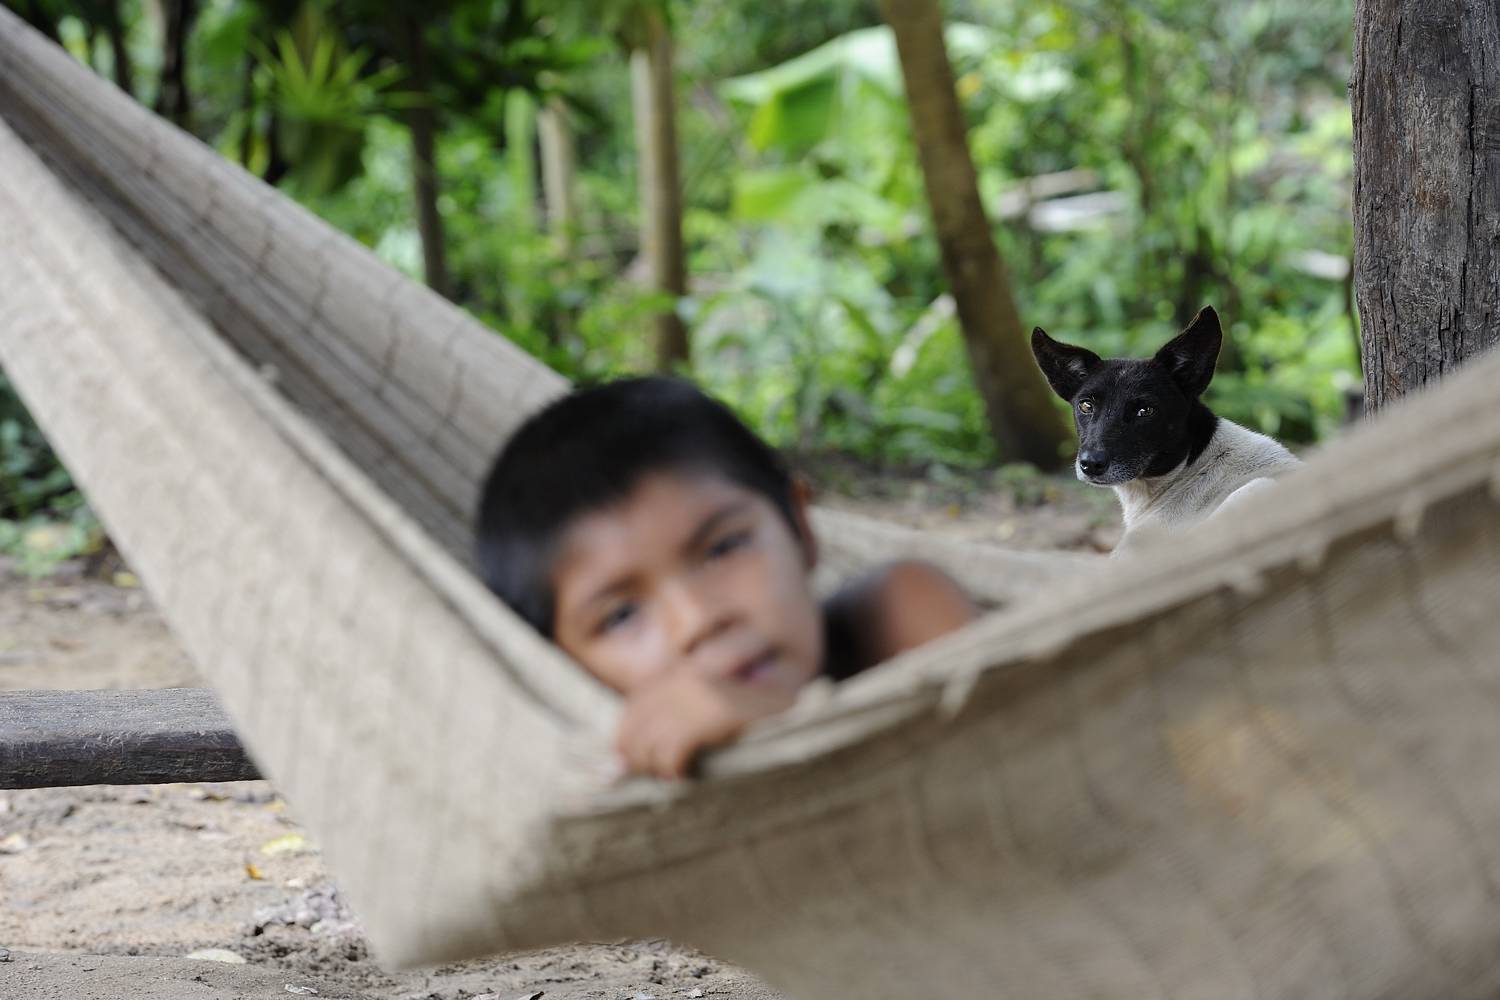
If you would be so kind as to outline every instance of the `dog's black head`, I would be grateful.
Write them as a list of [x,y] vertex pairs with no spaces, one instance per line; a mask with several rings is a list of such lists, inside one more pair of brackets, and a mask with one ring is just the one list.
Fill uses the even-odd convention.
[[1218,316],[1211,307],[1203,308],[1185,330],[1148,360],[1103,359],[1089,350],[1055,341],[1039,328],[1033,330],[1032,347],[1039,366],[1053,389],[1072,406],[1079,437],[1078,478],[1096,485],[1111,486],[1138,478],[1163,475],[1185,461],[1195,460],[1213,434],[1217,418],[1198,400],[1212,379],[1222,337]]

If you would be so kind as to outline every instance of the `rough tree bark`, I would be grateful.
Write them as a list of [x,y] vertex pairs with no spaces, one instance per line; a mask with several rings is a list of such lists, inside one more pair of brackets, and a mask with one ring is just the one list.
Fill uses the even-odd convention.
[[[641,231],[643,249],[649,262],[652,288],[678,298],[687,294],[686,266],[682,234],[683,210],[675,116],[672,40],[662,9],[653,4],[642,9],[642,42],[631,54],[632,99],[641,183],[642,214]],[[655,359],[658,370],[668,371],[688,364],[689,342],[685,325],[675,309],[659,313],[656,318]]]
[[1354,178],[1355,282],[1360,316],[1366,409],[1376,409],[1454,369],[1467,358],[1500,342],[1500,7],[1495,0],[1358,0],[1355,13],[1356,33],[1351,99],[1354,130]]
[[403,19],[403,29],[409,43],[408,69],[410,74],[410,88],[421,100],[407,110],[406,117],[413,145],[413,182],[419,233],[423,254],[425,281],[432,289],[446,297],[451,293],[446,263],[444,226],[438,207],[438,186],[435,163],[436,114],[430,99],[430,70],[426,45],[420,18],[409,15]]
[[1060,466],[1071,436],[1033,359],[981,199],[944,40],[941,14],[936,0],[880,0],[881,13],[895,35],[930,209],[945,273],[953,295],[978,391],[983,399],[991,431],[1005,460],[1026,460],[1049,470]]
[[191,102],[187,76],[186,48],[196,11],[196,0],[165,0],[161,6],[165,21],[159,89],[155,106],[156,111],[184,129],[189,128]]

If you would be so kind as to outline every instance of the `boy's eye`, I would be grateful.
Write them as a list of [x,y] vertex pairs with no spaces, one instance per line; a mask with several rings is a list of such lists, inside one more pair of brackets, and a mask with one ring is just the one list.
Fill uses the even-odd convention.
[[602,635],[621,627],[632,619],[637,612],[638,606],[633,602],[625,602],[610,609],[596,625],[595,632]]
[[1092,401],[1085,398],[1078,403],[1078,409],[1080,413],[1088,414],[1092,413],[1094,409],[1094,405]]
[[732,533],[721,537],[708,548],[706,554],[708,559],[717,559],[729,554],[744,546],[750,540],[751,532],[747,530]]
[[1140,406],[1136,413],[1136,417],[1141,418],[1149,417],[1155,412],[1154,407],[1148,406]]

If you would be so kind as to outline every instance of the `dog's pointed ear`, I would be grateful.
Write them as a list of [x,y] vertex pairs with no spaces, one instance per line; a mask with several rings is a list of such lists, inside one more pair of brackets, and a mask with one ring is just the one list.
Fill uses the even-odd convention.
[[1158,351],[1154,359],[1167,368],[1177,385],[1189,399],[1196,399],[1206,390],[1212,379],[1222,342],[1222,331],[1215,309],[1206,305],[1193,319],[1185,330]]
[[1062,343],[1053,339],[1038,327],[1033,330],[1031,344],[1034,355],[1045,378],[1056,393],[1065,400],[1071,401],[1082,385],[1102,361],[1100,357],[1087,349]]

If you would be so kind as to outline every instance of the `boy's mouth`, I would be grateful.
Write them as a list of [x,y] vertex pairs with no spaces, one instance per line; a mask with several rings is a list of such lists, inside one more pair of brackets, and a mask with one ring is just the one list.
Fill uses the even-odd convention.
[[768,650],[743,662],[732,670],[730,677],[744,683],[754,683],[768,677],[773,671],[776,663],[776,656],[774,650]]

